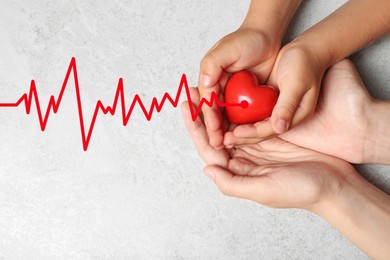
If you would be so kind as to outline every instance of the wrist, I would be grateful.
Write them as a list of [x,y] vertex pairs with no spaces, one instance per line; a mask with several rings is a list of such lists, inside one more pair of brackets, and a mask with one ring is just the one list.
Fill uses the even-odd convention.
[[330,65],[326,55],[321,49],[315,48],[316,44],[309,44],[305,41],[303,41],[299,38],[296,39],[284,46],[279,53],[280,58],[284,57],[290,59],[300,60],[302,65],[311,69],[306,71],[311,73],[310,75],[306,75],[306,79],[310,79],[311,80],[316,79],[318,85],[321,85],[321,80],[325,72]]
[[367,181],[356,172],[354,174],[346,177],[340,191],[328,199],[321,202],[312,212],[322,217],[369,256],[378,259],[383,259],[390,253],[387,243],[390,238],[390,197],[385,193]]
[[273,37],[281,42],[283,38],[289,24],[292,18],[299,6],[302,0],[290,0],[292,1],[276,0],[271,1],[265,0],[252,0],[247,14],[240,28],[244,29],[248,28],[261,31],[266,34]]
[[390,114],[390,101],[374,101],[371,106],[371,109],[367,116],[369,118],[365,140],[364,149],[364,163],[374,163],[390,165],[390,136],[389,132],[390,126],[390,119],[388,115]]
[[337,59],[334,54],[332,50],[326,43],[322,41],[320,36],[316,37],[314,33],[309,35],[303,34],[299,36],[292,41],[288,45],[296,47],[308,52],[317,66],[323,73],[331,66],[337,62]]

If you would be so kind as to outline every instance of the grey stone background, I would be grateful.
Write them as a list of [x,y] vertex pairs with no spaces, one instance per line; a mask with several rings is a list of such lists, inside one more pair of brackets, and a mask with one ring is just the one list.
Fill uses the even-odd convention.
[[[203,164],[193,147],[181,118],[180,110],[167,106],[148,123],[137,108],[126,128],[122,126],[120,113],[112,117],[98,116],[88,152],[82,150],[74,87],[71,83],[66,91],[59,112],[51,115],[45,132],[41,133],[35,108],[28,116],[23,108],[0,108],[0,259],[367,259],[365,255],[318,216],[296,209],[272,209],[247,201],[225,197],[216,188],[201,172]],[[196,85],[200,60],[208,49],[224,35],[235,30],[243,20],[249,1],[201,1],[175,0],[129,1],[10,1],[0,0],[0,102],[14,102],[29,88],[30,80],[35,78],[43,108],[45,108],[50,96],[58,94],[71,57],[76,57],[86,124],[89,126],[96,100],[101,99],[106,105],[113,101],[118,77],[123,77],[128,103],[137,92],[148,105],[154,96],[161,97],[165,91],[175,95],[182,73],[186,73],[189,83]],[[389,38],[384,38],[352,56],[372,96],[382,99],[390,99],[390,49]],[[289,29],[287,41],[329,14],[346,1],[336,0],[322,1],[306,0],[302,5]],[[390,188],[389,167],[366,165],[358,168],[371,181],[389,193]]]

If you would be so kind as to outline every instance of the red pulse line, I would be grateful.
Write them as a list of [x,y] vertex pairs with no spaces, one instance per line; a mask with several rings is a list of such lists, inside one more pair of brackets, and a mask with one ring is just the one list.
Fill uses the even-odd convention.
[[70,77],[73,73],[74,82],[81,134],[82,144],[85,152],[88,148],[97,117],[100,111],[104,114],[108,114],[115,115],[118,103],[120,100],[123,125],[126,126],[130,118],[134,108],[138,104],[147,120],[150,121],[154,111],[160,112],[167,100],[175,108],[178,106],[180,97],[183,89],[184,88],[192,118],[195,121],[201,112],[202,105],[206,105],[210,107],[215,103],[218,107],[235,106],[245,106],[245,104],[239,103],[222,103],[215,92],[212,93],[209,100],[202,98],[196,110],[193,108],[189,85],[185,74],[182,75],[178,89],[174,98],[166,91],[160,101],[155,96],[152,101],[148,110],[138,94],[135,95],[131,103],[130,107],[126,110],[125,96],[123,83],[123,79],[119,77],[116,93],[113,102],[111,106],[105,106],[100,99],[97,101],[90,125],[87,132],[85,125],[77,71],[76,61],[75,57],[72,57],[59,94],[57,98],[51,95],[45,112],[43,115],[34,79],[31,82],[29,92],[23,94],[15,103],[0,103],[0,107],[18,107],[24,102],[26,114],[30,114],[33,101],[34,101],[39,120],[39,123],[42,131],[44,132],[51,112],[57,113]]

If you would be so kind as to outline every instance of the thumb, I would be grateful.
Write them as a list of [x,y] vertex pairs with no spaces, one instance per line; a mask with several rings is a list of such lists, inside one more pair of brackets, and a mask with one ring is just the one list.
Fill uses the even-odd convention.
[[224,75],[223,71],[236,62],[239,58],[238,52],[234,48],[233,44],[228,44],[222,40],[215,45],[203,58],[200,65],[200,69],[199,80],[198,82],[200,87],[205,88],[213,87],[219,81],[227,81],[227,75]]
[[209,53],[202,59],[200,67],[200,72],[198,82],[199,87],[208,88],[212,87],[216,85],[219,79],[222,74],[224,68],[219,59],[212,53]]
[[224,168],[216,165],[213,165],[204,167],[204,172],[206,176],[213,180],[216,185],[223,194],[228,196],[246,199],[259,202],[259,195],[264,197],[264,194],[260,195],[259,192],[267,190],[260,178],[255,177],[251,176],[235,175],[230,172]]
[[312,115],[314,112],[317,102],[318,96],[318,92],[316,87],[309,84],[305,86],[302,82],[300,86],[299,83],[293,83],[287,88],[283,87],[283,85],[279,85],[281,89],[278,100],[274,108],[271,116],[271,120],[272,126],[277,134],[281,134],[285,133],[290,127],[296,125]]
[[[304,92],[299,91],[300,87],[298,86],[290,86],[287,88],[282,88],[279,95],[278,100],[273,110],[271,117],[271,122],[274,129],[276,133],[281,134],[285,132],[289,129],[292,119],[300,104]],[[297,92],[298,89],[298,93]]]

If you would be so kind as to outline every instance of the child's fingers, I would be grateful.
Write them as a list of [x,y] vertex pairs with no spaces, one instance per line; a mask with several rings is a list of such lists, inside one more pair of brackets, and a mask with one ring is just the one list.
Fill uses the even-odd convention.
[[[295,93],[294,91],[283,91],[284,95],[281,94],[275,107],[272,116],[270,120],[261,121],[254,124],[237,125],[232,132],[226,132],[224,139],[224,145],[228,147],[232,145],[238,145],[251,144],[259,142],[285,132],[289,129],[290,126],[294,126],[298,124],[308,117],[312,115],[314,111],[318,96],[315,88],[311,88],[308,92],[306,92],[302,98],[293,98]],[[278,120],[284,120],[280,126]],[[278,103],[282,103],[282,105],[278,105]]]
[[240,138],[258,138],[265,139],[275,134],[275,133],[270,120],[266,120],[258,122],[257,122],[253,124],[248,124],[240,125],[235,128],[233,132],[234,136]]
[[[267,120],[258,122],[254,124],[250,124],[240,125],[236,126],[232,131],[225,133],[224,138],[224,145],[227,147],[248,144],[253,144],[273,137],[279,134],[275,129],[275,121],[271,120]],[[304,94],[303,98],[296,102],[299,102],[295,111],[290,110],[287,112],[291,112],[288,117],[282,117],[287,123],[287,128],[281,130],[287,131],[290,126],[294,126],[298,124],[308,117],[312,115],[315,109],[316,104],[318,96],[315,88],[311,88],[308,92]],[[276,105],[272,116],[280,116],[284,116],[283,109],[277,110]]]
[[220,41],[205,55],[201,62],[200,68],[199,81],[198,83],[200,88],[208,88],[216,86],[221,76],[223,71],[238,60],[239,58],[238,52],[232,44],[227,44],[222,41]]
[[224,139],[224,145],[228,147],[233,145],[237,146],[238,145],[252,144],[260,142],[271,137],[275,136],[274,130],[269,120],[267,120],[251,124],[239,125],[231,132],[226,132]]
[[[304,114],[308,112],[308,109],[305,108],[301,102],[303,98],[307,93],[308,89],[312,89],[310,85],[309,87],[303,85],[302,81],[295,80],[291,80],[286,83],[280,83],[279,87],[280,89],[280,93],[276,104],[273,110],[271,117],[271,122],[273,126],[274,130],[277,134],[281,134],[285,132],[289,129],[292,120],[299,107],[302,112],[301,116],[305,116]],[[309,105],[307,101],[305,105]]]
[[298,83],[292,83],[288,88],[284,88],[280,93],[279,97],[272,114],[271,119],[272,124],[274,129],[277,134],[281,134],[287,131],[290,127],[295,125],[301,122],[306,118],[312,115],[314,111],[318,97],[317,88],[313,86],[308,88],[299,86]]
[[293,89],[292,89],[281,92],[278,99],[277,104],[276,104],[271,117],[271,121],[274,128],[275,132],[281,134],[285,132],[289,129],[291,120],[293,117],[298,107],[302,97],[300,92],[298,95]]
[[292,125],[300,122],[312,114],[316,104],[319,88],[320,80],[322,76],[322,67],[313,57],[307,50],[292,45],[286,46],[280,53],[273,70],[268,81],[272,85],[278,86],[280,91],[279,97],[272,114],[271,121],[274,129],[276,133],[281,134],[287,131]]
[[[206,54],[201,63],[199,79],[199,89],[201,97],[206,100],[210,100],[213,93],[219,94],[221,91],[220,84],[219,86],[218,81],[223,71],[223,67],[219,60],[215,55],[213,49]],[[222,116],[220,111],[218,107],[214,104],[211,106],[213,107],[203,106],[202,109],[204,116],[207,131],[209,138],[210,143],[213,147],[220,148],[223,142],[222,123]]]
[[[237,57],[237,51],[231,51],[230,45],[219,42],[206,54],[201,63],[199,81],[199,89],[201,98],[208,100],[210,99],[213,93],[216,93],[219,97],[222,91],[220,82],[226,83],[227,79],[227,75],[224,71],[224,69],[236,61]],[[222,148],[223,142],[223,121],[221,111],[214,103],[212,107],[204,106],[202,108],[205,120],[206,127],[209,137],[211,145],[216,148]]]
[[258,138],[254,137],[242,138],[233,136],[232,138],[226,138],[225,136],[224,143],[225,147],[239,147],[242,145],[246,145],[255,144],[265,140],[265,138]]
[[301,100],[300,104],[295,113],[291,121],[291,126],[295,126],[303,121],[307,118],[312,116],[313,115],[316,108],[318,97],[318,95],[317,88],[313,87],[307,92],[305,94]]

